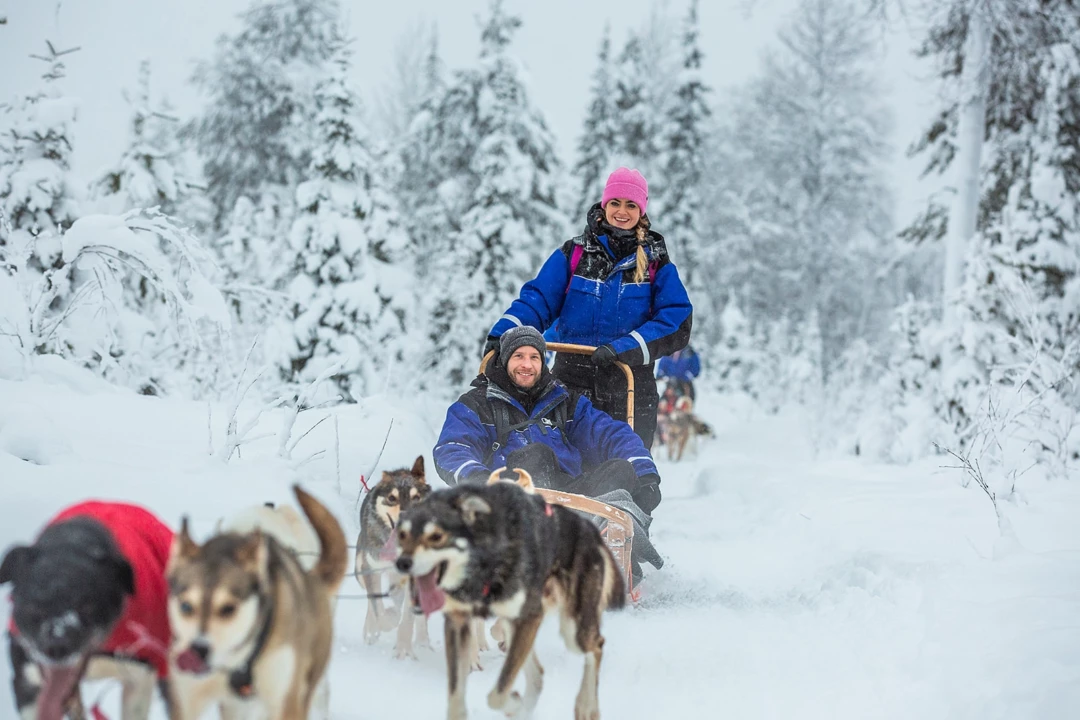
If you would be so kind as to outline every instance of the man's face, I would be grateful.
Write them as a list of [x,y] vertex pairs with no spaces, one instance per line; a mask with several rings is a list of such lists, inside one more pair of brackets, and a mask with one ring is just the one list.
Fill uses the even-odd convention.
[[532,388],[538,381],[541,375],[542,363],[541,355],[538,349],[530,346],[524,346],[514,351],[507,364],[507,371],[512,381],[519,387],[525,389]]

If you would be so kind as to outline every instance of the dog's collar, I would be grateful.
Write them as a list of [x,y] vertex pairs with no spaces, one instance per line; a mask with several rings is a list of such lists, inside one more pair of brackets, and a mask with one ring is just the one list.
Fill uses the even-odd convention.
[[229,674],[229,685],[235,694],[244,699],[248,698],[254,693],[253,680],[253,666],[261,654],[269,637],[272,628],[274,611],[273,595],[266,595],[262,604],[266,609],[264,618],[251,653],[243,665]]

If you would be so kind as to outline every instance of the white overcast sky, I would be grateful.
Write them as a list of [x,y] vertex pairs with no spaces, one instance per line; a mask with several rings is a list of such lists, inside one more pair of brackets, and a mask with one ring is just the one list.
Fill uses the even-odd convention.
[[[35,87],[44,65],[28,55],[44,50],[46,38],[59,47],[82,47],[69,61],[66,89],[80,100],[74,170],[85,179],[115,159],[125,145],[129,111],[121,91],[134,85],[140,60],[151,60],[154,82],[186,116],[198,108],[199,98],[188,82],[195,59],[211,57],[216,36],[239,28],[237,16],[251,0],[0,0],[0,16],[7,16],[7,25],[0,25],[0,103]],[[620,47],[629,29],[645,25],[655,0],[505,0],[506,7],[524,20],[512,48],[528,69],[534,99],[546,115],[564,160],[570,161],[588,99],[588,91],[596,56],[596,41],[605,23],[610,21],[615,48]],[[437,23],[441,51],[448,68],[460,67],[474,61],[478,47],[477,16],[486,10],[488,0],[341,0],[355,36],[356,85],[369,101],[391,69],[395,47],[410,29],[425,21]],[[702,0],[700,7],[705,77],[718,94],[753,75],[763,49],[774,37],[776,29],[795,0]],[[901,221],[919,205],[926,191],[917,181],[917,163],[902,159],[902,150],[917,136],[936,88],[922,77],[926,72],[910,55],[913,31],[901,22],[890,38],[888,59],[883,65],[883,79],[896,115],[894,176]],[[681,20],[689,0],[667,0],[667,6]]]

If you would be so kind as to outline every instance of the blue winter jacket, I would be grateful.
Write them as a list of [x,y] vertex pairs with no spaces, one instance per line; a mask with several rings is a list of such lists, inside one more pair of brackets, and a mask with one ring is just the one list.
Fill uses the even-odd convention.
[[[584,234],[568,241],[548,258],[535,278],[524,285],[519,296],[491,330],[490,335],[498,337],[513,326],[530,325],[543,332],[557,323],[554,332],[544,333],[549,340],[595,346],[610,344],[620,360],[632,366],[646,365],[687,345],[692,323],[692,306],[675,266],[670,261],[662,235],[650,231],[645,249],[653,276],[634,284],[635,252],[613,253],[613,241],[604,233],[598,217],[602,214],[597,203],[590,212],[589,225]],[[571,277],[571,263],[575,245],[582,248],[579,262]]]
[[657,376],[662,378],[667,377],[674,378],[686,382],[692,382],[700,373],[700,358],[691,348],[687,348],[672,355],[663,357],[658,363]]
[[[570,392],[561,382],[553,381],[549,390],[537,400],[531,414],[527,414],[523,406],[500,386],[481,374],[473,383],[474,387],[450,407],[433,455],[438,474],[451,486],[468,479],[487,479],[491,471],[505,466],[505,459],[510,453],[531,443],[545,443],[553,449],[563,472],[575,477],[607,460],[622,458],[630,461],[639,477],[658,471],[649,452],[630,426],[595,408],[586,397]],[[510,409],[510,424],[517,424],[530,417],[548,419],[511,432],[503,445],[494,448],[497,438],[493,405],[504,402]],[[554,425],[556,406],[566,402],[565,427],[560,432]]]

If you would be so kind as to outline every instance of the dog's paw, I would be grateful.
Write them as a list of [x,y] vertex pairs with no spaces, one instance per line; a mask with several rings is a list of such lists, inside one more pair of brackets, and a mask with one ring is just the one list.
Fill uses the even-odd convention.
[[506,716],[511,718],[524,717],[523,713],[524,707],[520,694],[516,691],[508,693],[500,693],[496,690],[492,690],[488,697],[488,704],[490,708],[502,711]]
[[595,701],[587,701],[579,697],[575,703],[575,713],[574,720],[599,720],[600,714],[598,706]]
[[378,641],[380,633],[376,630],[371,630],[365,629],[364,634],[364,641],[366,645],[374,645]]
[[484,669],[479,660],[480,659],[475,659],[470,662],[470,672],[478,672]]
[[406,659],[419,660],[412,648],[410,648],[395,646],[393,653],[393,658],[396,660],[402,660]]

